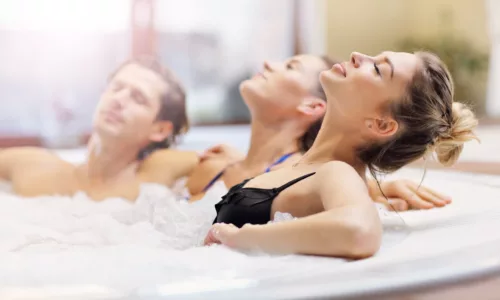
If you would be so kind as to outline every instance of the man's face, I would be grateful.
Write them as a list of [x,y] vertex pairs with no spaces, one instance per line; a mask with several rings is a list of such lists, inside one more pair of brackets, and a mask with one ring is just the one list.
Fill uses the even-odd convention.
[[102,138],[109,137],[120,138],[130,144],[147,144],[151,141],[151,136],[157,129],[156,118],[161,107],[161,97],[166,93],[168,88],[166,84],[159,75],[152,71],[135,63],[132,63],[121,68],[110,81],[105,91],[101,96],[100,101],[95,111],[93,123],[94,129]]

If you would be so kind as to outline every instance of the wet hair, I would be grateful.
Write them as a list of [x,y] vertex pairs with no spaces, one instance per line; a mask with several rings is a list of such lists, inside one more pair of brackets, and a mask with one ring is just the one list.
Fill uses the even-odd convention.
[[[308,130],[300,137],[299,142],[299,148],[300,152],[304,153],[308,151],[312,146],[319,132],[324,117],[322,117],[309,126]],[[321,84],[320,85],[319,78],[316,87],[312,91],[313,96],[314,96],[325,101],[327,100],[325,92]],[[325,66],[325,70],[332,68],[335,63],[339,62],[327,56],[320,56],[319,58],[324,62]]]
[[463,148],[464,143],[477,138],[473,132],[478,122],[472,111],[464,104],[453,101],[454,89],[452,78],[445,65],[436,55],[426,52],[419,52],[415,53],[421,62],[420,66],[409,83],[405,94],[402,99],[394,100],[387,108],[387,112],[398,122],[399,128],[396,136],[384,141],[373,143],[358,150],[358,155],[362,162],[366,164],[374,178],[376,173],[387,173],[395,171],[412,162],[429,154],[435,153],[439,162],[445,166],[451,166],[456,162]]
[[160,76],[167,85],[167,91],[161,97],[160,109],[157,115],[156,121],[170,121],[173,126],[173,130],[172,135],[160,142],[152,142],[140,151],[138,159],[143,159],[154,151],[160,149],[165,149],[174,145],[178,136],[185,133],[189,130],[189,122],[186,111],[186,94],[184,89],[172,71],[167,68],[162,66],[157,58],[149,56],[142,56],[128,60],[121,65],[110,75],[110,80],[122,69],[126,66],[132,64],[136,64],[149,70]]

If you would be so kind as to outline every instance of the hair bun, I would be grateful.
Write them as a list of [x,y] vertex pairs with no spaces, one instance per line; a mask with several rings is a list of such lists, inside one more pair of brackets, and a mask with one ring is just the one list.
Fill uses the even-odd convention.
[[463,143],[473,140],[479,140],[473,131],[478,125],[478,121],[474,114],[464,103],[454,102],[452,106],[452,119],[449,130],[437,138],[435,146],[435,152],[440,163],[445,166],[451,166],[457,161],[463,149]]

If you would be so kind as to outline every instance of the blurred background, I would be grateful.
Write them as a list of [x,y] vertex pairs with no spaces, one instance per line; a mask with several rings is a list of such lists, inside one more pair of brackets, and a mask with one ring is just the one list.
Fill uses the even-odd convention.
[[260,68],[263,60],[281,60],[299,53],[326,54],[345,61],[353,50],[373,55],[385,50],[415,51],[424,49],[435,52],[448,64],[456,82],[456,99],[472,105],[484,124],[496,123],[500,116],[500,53],[500,0],[271,0],[0,0],[0,147],[30,145],[65,148],[81,146],[90,132],[92,114],[108,76],[120,63],[132,56],[143,54],[155,54],[179,75],[188,92],[188,111],[192,125],[245,124],[250,118],[238,92],[239,83]]

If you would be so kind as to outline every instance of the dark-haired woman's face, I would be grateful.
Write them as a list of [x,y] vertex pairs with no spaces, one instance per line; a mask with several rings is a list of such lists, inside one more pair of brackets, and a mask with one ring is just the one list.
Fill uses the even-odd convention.
[[353,118],[381,118],[384,113],[389,101],[396,101],[403,98],[406,88],[418,68],[420,61],[415,55],[407,53],[384,52],[374,57],[354,52],[351,56],[351,60],[340,64],[335,64],[332,69],[321,73],[320,80],[329,101],[343,115]]
[[299,55],[286,60],[282,62],[270,63],[272,62],[264,62],[262,70],[250,79],[243,82],[240,86],[241,93],[247,104],[251,108],[274,110],[276,114],[285,111],[294,111],[304,98],[311,96],[311,91],[317,88],[319,83],[319,73],[327,68],[325,62],[319,57],[311,55]]

